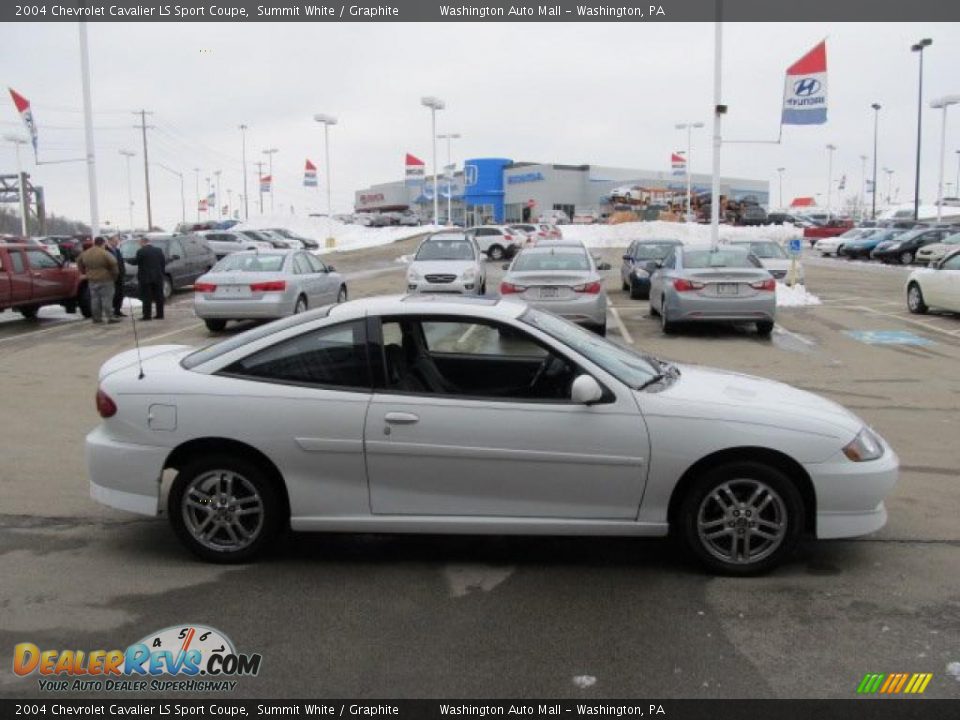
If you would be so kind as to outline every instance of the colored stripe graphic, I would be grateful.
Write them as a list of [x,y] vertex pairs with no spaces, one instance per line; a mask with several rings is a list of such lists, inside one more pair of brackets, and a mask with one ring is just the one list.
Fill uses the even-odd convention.
[[889,695],[898,694],[923,694],[933,677],[932,673],[893,673],[889,674],[867,673],[863,677],[856,690],[857,694],[872,694],[876,693]]

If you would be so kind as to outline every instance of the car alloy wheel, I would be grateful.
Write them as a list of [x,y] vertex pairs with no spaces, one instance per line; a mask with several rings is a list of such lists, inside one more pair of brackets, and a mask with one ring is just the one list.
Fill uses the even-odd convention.
[[307,302],[305,297],[301,296],[297,300],[293,312],[295,314],[299,314],[307,310]]
[[778,564],[796,545],[803,523],[803,502],[793,481],[777,469],[757,462],[737,462],[714,469],[695,481],[684,498],[679,517],[685,542],[704,564],[714,570],[733,575],[748,575],[766,571]]
[[169,300],[173,293],[173,286],[172,281],[167,275],[163,279],[162,288],[162,292],[164,300]]
[[676,324],[669,319],[666,304],[665,297],[662,302],[659,314],[660,314],[662,331],[666,334],[672,333],[675,330]]
[[207,454],[181,468],[171,488],[168,499],[168,513],[171,524],[178,537],[190,550],[203,559],[219,562],[238,562],[248,560],[263,549],[275,536],[281,527],[280,503],[273,485],[259,466],[240,457]]
[[908,265],[912,263],[914,258],[913,252],[909,251],[905,251],[899,255],[899,260],[902,265]]
[[488,254],[491,259],[495,261],[501,260],[504,256],[504,251],[502,247],[498,245],[493,245],[488,249]]
[[348,294],[347,289],[345,285],[342,285],[338,293],[337,303],[342,303],[346,302],[348,298]]
[[928,309],[924,301],[922,291],[919,285],[914,282],[908,287],[907,296],[907,301],[909,312],[916,314],[925,314]]

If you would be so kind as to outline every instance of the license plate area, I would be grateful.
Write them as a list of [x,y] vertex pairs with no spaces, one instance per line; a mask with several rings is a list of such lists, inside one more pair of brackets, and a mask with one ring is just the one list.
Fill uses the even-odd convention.
[[716,287],[718,295],[726,296],[739,295],[739,287],[738,283],[717,283]]
[[216,291],[216,296],[222,298],[241,298],[250,297],[251,293],[249,286],[219,286]]
[[539,293],[539,297],[542,299],[555,299],[559,297],[559,289],[554,287],[541,287]]

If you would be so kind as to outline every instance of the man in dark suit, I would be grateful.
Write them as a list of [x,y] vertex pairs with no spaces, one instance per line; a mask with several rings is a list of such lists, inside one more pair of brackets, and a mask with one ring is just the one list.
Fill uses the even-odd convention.
[[141,247],[137,251],[135,257],[127,261],[138,267],[138,283],[143,309],[142,320],[148,321],[152,319],[154,303],[156,307],[156,319],[163,319],[164,313],[163,281],[165,273],[165,255],[161,249],[150,244],[149,238],[144,236],[140,240]]
[[124,283],[126,272],[125,261],[119,248],[120,240],[120,236],[116,234],[109,238],[106,250],[114,256],[118,264],[118,275],[115,280],[114,294],[112,306],[113,308],[113,317],[118,318],[126,316],[122,311],[122,306],[124,295]]

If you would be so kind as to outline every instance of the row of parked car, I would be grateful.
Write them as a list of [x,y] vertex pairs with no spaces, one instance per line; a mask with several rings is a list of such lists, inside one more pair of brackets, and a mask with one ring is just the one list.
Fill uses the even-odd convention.
[[823,256],[832,256],[854,259],[876,260],[890,264],[930,266],[942,260],[952,251],[960,248],[960,226],[949,224],[938,225],[910,224],[910,227],[854,227],[837,236],[818,240],[813,248]]

